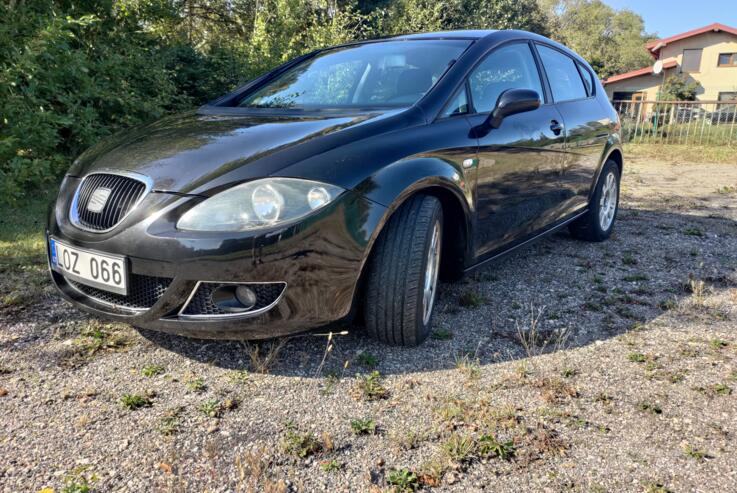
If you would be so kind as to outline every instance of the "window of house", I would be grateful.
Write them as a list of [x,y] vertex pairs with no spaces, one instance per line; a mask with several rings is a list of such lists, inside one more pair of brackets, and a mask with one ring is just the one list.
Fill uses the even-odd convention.
[[724,53],[719,55],[718,66],[721,67],[737,67],[737,53]]
[[469,77],[472,103],[477,113],[489,112],[493,110],[500,95],[508,89],[530,89],[536,91],[543,99],[543,91],[539,73],[528,43],[517,43],[504,46],[492,52],[486,59],[482,61]]
[[558,51],[543,45],[538,45],[538,50],[550,84],[554,99],[556,103],[566,101],[586,98],[588,95],[575,61],[568,56]]
[[689,72],[699,72],[700,70],[703,49],[688,49],[683,51],[683,56],[681,68],[682,72],[688,73]]
[[720,92],[718,95],[718,101],[728,101],[733,104],[721,104],[717,105],[717,109],[730,108],[734,108],[736,105],[732,102],[737,101],[737,92]]

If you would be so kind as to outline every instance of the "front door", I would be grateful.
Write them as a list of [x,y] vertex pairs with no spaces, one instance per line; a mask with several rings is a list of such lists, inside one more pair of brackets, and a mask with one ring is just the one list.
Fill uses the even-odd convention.
[[[543,104],[536,110],[507,117],[499,127],[479,137],[479,156],[477,176],[477,210],[475,248],[480,259],[501,248],[523,241],[549,223],[551,214],[565,197],[561,197],[561,178],[565,139],[563,119],[553,104]],[[472,126],[481,125],[494,108],[501,93],[509,89],[532,89],[545,99],[540,74],[529,43],[520,42],[505,45],[495,50],[473,71],[468,81],[474,113],[468,117]]]

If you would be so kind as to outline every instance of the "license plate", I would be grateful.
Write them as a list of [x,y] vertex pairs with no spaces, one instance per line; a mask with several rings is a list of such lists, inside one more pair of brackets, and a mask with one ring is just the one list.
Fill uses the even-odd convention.
[[50,261],[52,268],[67,277],[82,284],[123,295],[127,295],[127,265],[125,257],[72,247],[50,237]]

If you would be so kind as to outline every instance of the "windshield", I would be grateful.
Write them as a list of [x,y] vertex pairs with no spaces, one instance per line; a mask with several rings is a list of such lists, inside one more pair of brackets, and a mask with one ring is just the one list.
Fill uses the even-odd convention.
[[328,50],[291,68],[237,103],[239,107],[296,109],[307,108],[358,107],[364,108],[394,106],[399,107],[413,104],[429,91],[449,66],[470,44],[468,40],[415,40],[411,41],[391,41],[363,44]]

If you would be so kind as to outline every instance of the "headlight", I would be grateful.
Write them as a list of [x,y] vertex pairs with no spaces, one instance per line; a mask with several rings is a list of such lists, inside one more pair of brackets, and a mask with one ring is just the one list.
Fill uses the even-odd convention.
[[259,229],[297,220],[327,205],[343,192],[342,188],[335,186],[307,180],[288,178],[266,178],[239,185],[218,194],[197,205],[185,213],[176,224],[179,230],[202,231],[242,231]]

